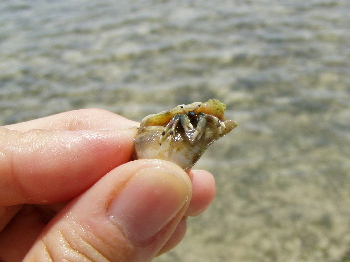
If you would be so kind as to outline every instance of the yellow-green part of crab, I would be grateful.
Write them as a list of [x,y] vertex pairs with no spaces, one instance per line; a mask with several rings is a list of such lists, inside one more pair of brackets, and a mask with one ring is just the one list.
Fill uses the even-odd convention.
[[217,117],[220,121],[225,121],[224,114],[226,108],[225,104],[216,99],[211,99],[204,103],[200,102],[195,102],[191,104],[185,105],[180,105],[170,110],[163,111],[159,113],[150,115],[144,118],[141,123],[140,127],[151,126],[163,126],[167,125],[172,118],[177,114],[186,114],[192,111],[196,115],[200,113],[203,113]]

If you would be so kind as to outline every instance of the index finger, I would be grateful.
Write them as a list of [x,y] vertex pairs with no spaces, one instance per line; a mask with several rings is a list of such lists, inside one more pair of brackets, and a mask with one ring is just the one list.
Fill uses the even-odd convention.
[[[0,128],[0,205],[3,206],[27,203],[34,203],[38,204],[59,202],[68,200],[78,195],[88,188],[104,175],[115,167],[128,161],[132,158],[133,150],[133,139],[137,129],[129,127],[137,123],[105,111],[101,111],[94,115],[91,110],[79,110],[27,122]],[[86,130],[89,129],[111,129],[119,127],[115,130]]]
[[15,124],[4,126],[9,129],[24,132],[34,129],[42,129],[51,130],[55,129],[64,130],[90,130],[113,129],[118,129],[128,127],[135,127],[139,125],[139,123],[128,119],[121,116],[105,110],[99,109],[82,109],[65,112],[50,116]]

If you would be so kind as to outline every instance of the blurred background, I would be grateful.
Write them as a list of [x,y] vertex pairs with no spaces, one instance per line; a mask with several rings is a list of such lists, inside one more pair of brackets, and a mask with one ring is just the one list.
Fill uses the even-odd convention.
[[156,259],[157,262],[194,261],[218,262],[223,261],[251,262],[260,261],[329,261],[333,262],[350,261],[350,72],[350,2],[346,0],[253,0],[183,1],[149,0],[145,1],[69,0],[52,1],[2,0],[0,6],[0,125],[11,124],[74,109],[95,107],[109,110],[137,121],[149,114],[172,108],[177,105],[217,98],[227,105],[227,118],[235,120],[240,124],[234,131],[210,147],[194,168],[208,170],[215,175],[217,183],[217,197],[208,211],[198,217],[189,219],[188,233],[182,243],[172,251]]

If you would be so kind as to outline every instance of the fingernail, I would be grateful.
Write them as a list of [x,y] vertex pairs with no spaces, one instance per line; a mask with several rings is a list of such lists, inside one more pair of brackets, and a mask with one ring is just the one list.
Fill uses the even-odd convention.
[[111,220],[119,226],[129,240],[135,244],[143,244],[149,241],[172,220],[190,198],[190,184],[183,178],[183,174],[179,174],[160,167],[155,168],[148,168],[140,170],[126,185],[124,189],[116,197],[112,202],[109,208],[109,213]]

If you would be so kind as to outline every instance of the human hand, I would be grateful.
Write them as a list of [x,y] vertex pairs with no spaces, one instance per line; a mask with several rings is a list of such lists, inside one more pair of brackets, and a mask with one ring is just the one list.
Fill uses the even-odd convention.
[[140,160],[132,161],[133,141],[138,123],[129,120],[107,111],[95,109],[85,109],[65,113],[0,128],[0,261],[88,261],[151,261],[154,257],[171,249],[181,241],[186,231],[186,217],[198,215],[205,210],[213,199],[215,192],[214,180],[211,174],[205,171],[184,171],[176,165],[166,161],[156,160]]

